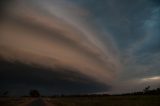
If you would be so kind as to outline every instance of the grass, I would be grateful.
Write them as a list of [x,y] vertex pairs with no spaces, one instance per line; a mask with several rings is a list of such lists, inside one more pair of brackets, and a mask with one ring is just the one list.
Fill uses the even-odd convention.
[[[53,106],[160,106],[160,96],[96,96],[92,96],[90,97],[63,97],[47,98],[43,98],[43,99],[51,104],[53,104]],[[26,103],[34,98],[0,98],[0,106],[19,106],[21,104]]]
[[8,98],[6,97],[2,98],[1,96],[0,101],[0,106],[18,106],[18,105],[26,102],[30,100],[32,98],[16,98],[12,97]]
[[56,105],[57,106],[160,106],[160,96],[107,96],[105,97],[67,97],[59,98],[49,99],[49,102]]

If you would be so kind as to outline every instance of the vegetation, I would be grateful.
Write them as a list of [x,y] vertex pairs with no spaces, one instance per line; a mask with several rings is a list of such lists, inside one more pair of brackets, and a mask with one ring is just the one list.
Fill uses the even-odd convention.
[[[154,89],[150,89],[150,86],[147,86],[147,87],[142,90],[144,91],[138,92],[130,93],[118,95],[106,95],[108,94],[99,95],[93,94],[95,95],[76,95],[64,96],[66,95],[47,97],[41,96],[41,100],[42,99],[47,102],[54,105],[55,106],[99,106],[97,105],[102,106],[160,106],[160,88]],[[26,97],[15,98],[11,97],[7,97],[6,95],[8,95],[8,91],[5,91],[5,90],[1,92],[2,96],[0,98],[0,106],[15,106],[25,104],[29,102],[29,101],[36,100],[35,96],[36,97],[40,97],[40,94],[38,90],[32,90],[29,92],[30,96]]]
[[[53,106],[160,106],[160,96],[156,96],[146,95],[147,96],[142,95],[140,96],[101,96],[79,97],[63,97],[47,98],[43,98],[43,100],[51,104],[53,104]],[[24,104],[28,103],[33,100],[31,97],[25,98],[27,97],[19,98],[0,98],[0,106],[20,106]]]
[[130,93],[122,94],[123,95],[160,95],[160,88],[154,89],[150,89],[150,86],[147,86],[146,89],[145,87],[143,91]]
[[38,90],[31,90],[30,92],[30,96],[33,97],[40,97],[40,94]]
[[4,90],[0,90],[0,95],[1,97],[5,97],[8,96],[9,92],[10,91]]
[[103,96],[99,97],[101,96],[96,97],[92,96],[94,97],[67,97],[53,98],[48,100],[48,102],[54,104],[56,106],[160,106],[160,96]]

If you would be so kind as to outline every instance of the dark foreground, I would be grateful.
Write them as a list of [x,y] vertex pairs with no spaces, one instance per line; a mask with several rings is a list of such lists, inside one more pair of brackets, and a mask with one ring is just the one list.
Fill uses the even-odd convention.
[[160,96],[101,96],[97,97],[93,96],[94,97],[64,97],[46,98],[0,98],[0,106],[160,106]]

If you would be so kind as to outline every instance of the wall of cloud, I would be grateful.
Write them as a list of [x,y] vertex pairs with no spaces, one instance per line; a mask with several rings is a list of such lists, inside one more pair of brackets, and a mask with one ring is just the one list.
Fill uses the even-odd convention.
[[63,0],[59,1],[55,0],[32,0],[28,1],[24,0],[14,0],[4,7],[5,11],[3,17],[0,27],[1,27],[0,46],[0,56],[4,59],[11,61],[19,61],[23,63],[40,65],[44,67],[54,68],[61,67],[74,70],[78,73],[80,73],[92,78],[97,81],[107,84],[114,79],[116,72],[120,68],[120,64],[118,60],[118,57],[114,55],[114,50],[108,50],[113,44],[105,45],[104,44],[99,36],[98,29],[96,32],[96,27],[92,26],[87,20],[90,16],[88,11],[82,8],[71,2]]

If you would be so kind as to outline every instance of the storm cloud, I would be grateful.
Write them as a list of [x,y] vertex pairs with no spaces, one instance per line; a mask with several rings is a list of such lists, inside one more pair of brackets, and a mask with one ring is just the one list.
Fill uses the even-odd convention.
[[[101,1],[93,0],[63,0],[59,1],[55,0],[13,0],[13,1],[1,3],[2,7],[2,16],[0,22],[0,56],[3,61],[1,67],[1,76],[3,76],[1,82],[1,88],[12,88],[8,86],[14,81],[12,85],[14,89],[19,87],[20,84],[30,84],[27,86],[39,86],[36,88],[45,89],[50,88],[59,89],[63,89],[57,92],[68,93],[72,91],[75,93],[84,93],[103,92],[118,93],[135,90],[140,90],[149,84],[153,87],[159,87],[160,73],[160,69],[159,65],[160,55],[159,31],[160,25],[160,3],[156,0],[136,0],[132,1],[126,0],[105,0]],[[16,67],[8,69],[6,68],[11,65]],[[17,79],[22,79],[22,81],[18,83]],[[7,63],[6,67],[2,66]],[[26,69],[21,67],[29,67]],[[48,92],[52,92],[52,90],[48,90]],[[16,82],[18,84],[15,88]],[[47,87],[43,87],[44,84]],[[53,90],[54,93],[57,90]]]

